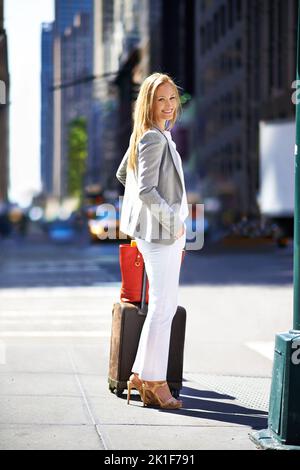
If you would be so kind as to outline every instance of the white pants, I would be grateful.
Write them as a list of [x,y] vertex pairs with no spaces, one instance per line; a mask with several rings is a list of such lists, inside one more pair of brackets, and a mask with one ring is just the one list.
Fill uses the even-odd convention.
[[138,374],[142,380],[155,381],[166,380],[169,351],[170,337],[172,321],[177,309],[178,303],[178,292],[182,253],[186,240],[186,233],[185,233],[171,245],[166,245],[148,242],[144,240],[136,238],[137,247],[143,256],[146,270],[149,282],[149,295],[148,312],[145,320],[140,339],[137,354],[131,371]]

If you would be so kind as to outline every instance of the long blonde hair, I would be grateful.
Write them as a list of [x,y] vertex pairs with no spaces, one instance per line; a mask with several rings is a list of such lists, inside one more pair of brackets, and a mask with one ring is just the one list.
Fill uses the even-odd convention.
[[179,112],[181,112],[181,102],[178,87],[169,75],[157,72],[150,75],[144,80],[140,88],[134,108],[134,121],[133,130],[130,138],[128,164],[128,168],[135,170],[137,163],[137,146],[143,134],[148,130],[157,124],[154,121],[154,115],[153,106],[155,93],[159,85],[168,83],[174,87],[174,91],[176,98],[177,104],[171,120],[169,120],[168,130],[173,127],[177,119]]

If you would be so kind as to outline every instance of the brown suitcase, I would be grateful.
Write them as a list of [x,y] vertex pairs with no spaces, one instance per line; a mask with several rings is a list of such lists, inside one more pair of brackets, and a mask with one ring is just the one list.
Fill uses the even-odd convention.
[[[110,391],[120,397],[127,386],[127,381],[130,375],[137,351],[140,335],[147,312],[148,306],[145,302],[145,287],[147,278],[145,269],[144,268],[142,292],[142,301],[141,305],[122,302],[114,303],[112,313],[112,321],[110,351],[109,370],[108,382]],[[178,398],[182,385],[184,346],[186,319],[186,311],[182,306],[178,306],[172,324],[169,353],[168,369],[167,374],[167,381],[174,397]]]

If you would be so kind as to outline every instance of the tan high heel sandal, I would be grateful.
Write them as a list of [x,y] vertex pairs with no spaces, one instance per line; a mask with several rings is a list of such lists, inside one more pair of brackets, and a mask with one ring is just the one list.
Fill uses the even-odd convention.
[[127,404],[131,403],[130,402],[130,397],[132,389],[137,389],[141,397],[142,400],[143,398],[143,381],[137,376],[138,375],[133,373],[129,378],[129,379],[127,382],[128,395],[127,396]]
[[150,386],[143,382],[143,395],[142,393],[143,406],[150,405],[156,405],[158,404],[161,408],[166,409],[178,409],[182,407],[182,401],[176,399],[172,396],[164,402],[162,400],[157,393],[157,389],[163,386],[167,386],[167,382],[154,382],[153,386]]

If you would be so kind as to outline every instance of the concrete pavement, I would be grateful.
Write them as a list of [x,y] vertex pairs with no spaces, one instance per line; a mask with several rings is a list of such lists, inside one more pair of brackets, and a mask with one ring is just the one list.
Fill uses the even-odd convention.
[[[185,408],[175,411],[166,411],[155,408],[143,408],[138,396],[127,406],[125,393],[121,399],[109,392],[107,381],[111,308],[118,297],[119,285],[79,288],[0,289],[0,308],[2,356],[0,360],[0,449],[67,449],[148,450],[255,449],[247,433],[267,426],[267,411],[272,362],[258,345],[265,344],[265,350],[272,351],[273,332],[289,324],[289,312],[292,288],[235,286],[221,288],[217,286],[180,287],[180,304],[187,306],[188,316],[184,371],[184,387],[181,395]],[[252,304],[263,310],[251,316]],[[218,306],[227,305],[231,308],[222,309]]]

